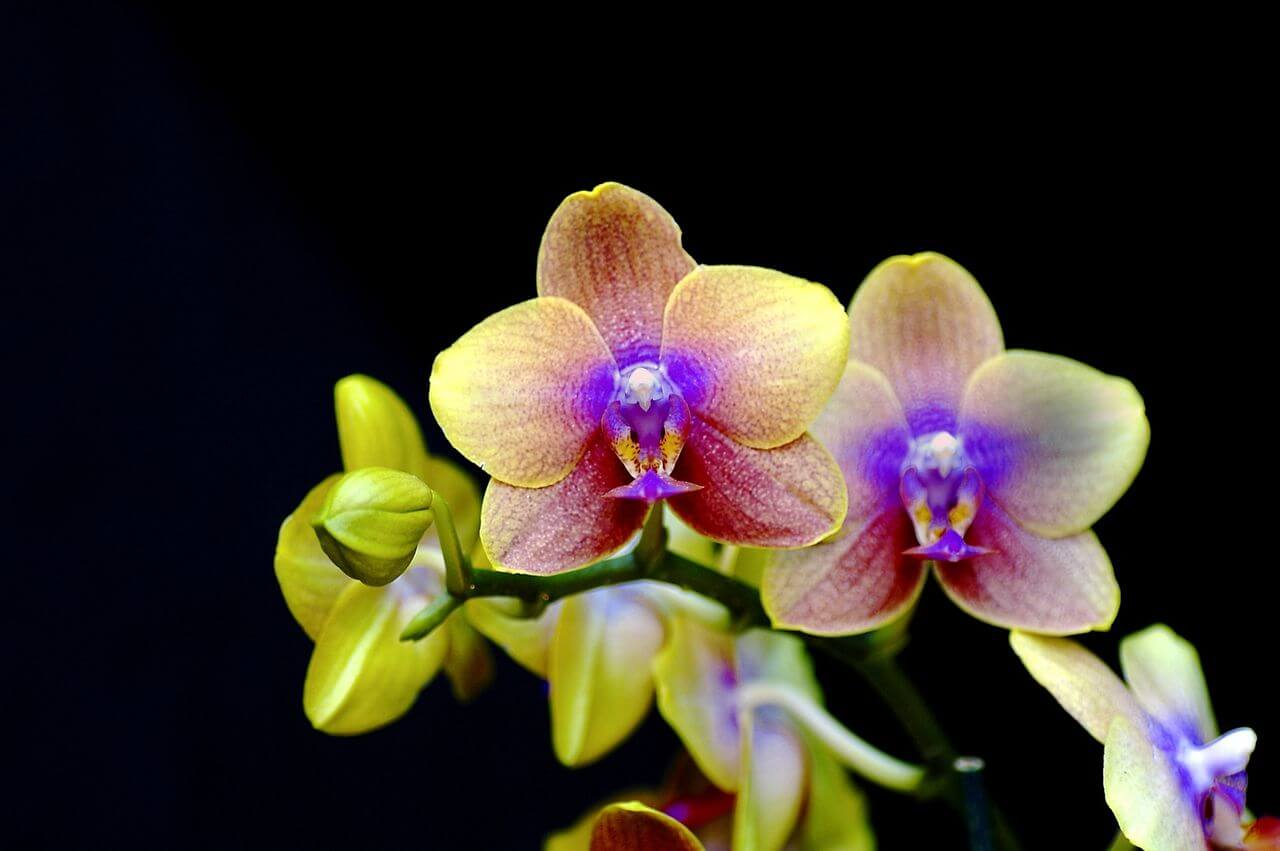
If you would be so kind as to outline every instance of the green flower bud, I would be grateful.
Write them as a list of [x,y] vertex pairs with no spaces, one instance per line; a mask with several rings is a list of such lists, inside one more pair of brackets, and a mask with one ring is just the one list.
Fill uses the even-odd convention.
[[366,467],[346,474],[330,490],[321,509],[312,522],[322,548],[334,564],[350,577],[370,586],[386,585],[400,576],[412,562],[419,542],[431,524],[433,492],[422,480],[411,474],[382,467]]

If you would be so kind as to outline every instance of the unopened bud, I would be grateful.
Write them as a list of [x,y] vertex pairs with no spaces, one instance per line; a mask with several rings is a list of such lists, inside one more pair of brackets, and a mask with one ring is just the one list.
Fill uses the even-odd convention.
[[350,577],[371,586],[386,585],[400,576],[412,562],[420,540],[432,523],[432,490],[421,480],[412,474],[381,467],[367,467],[345,474],[330,490],[321,509],[312,521],[321,546],[332,562]]

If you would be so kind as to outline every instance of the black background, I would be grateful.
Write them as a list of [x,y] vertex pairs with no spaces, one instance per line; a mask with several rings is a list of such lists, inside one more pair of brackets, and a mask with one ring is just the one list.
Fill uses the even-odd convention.
[[[1265,687],[1275,668],[1275,351],[1274,175],[1251,122],[1257,109],[1233,82],[1207,81],[1196,63],[1145,65],[1095,83],[1016,77],[1026,88],[956,83],[951,90],[868,94],[912,59],[910,42],[874,73],[813,56],[779,77],[761,43],[709,57],[685,46],[531,39],[520,56],[433,22],[362,8],[335,15],[183,5],[184,12],[35,6],[3,11],[0,222],[9,472],[5,476],[7,710],[5,846],[65,845],[74,839],[168,847],[325,847],[528,848],[612,790],[658,780],[677,743],[655,713],[631,741],[596,766],[570,772],[553,761],[542,685],[504,658],[494,688],[466,709],[437,681],[402,722],[363,738],[334,739],[310,730],[299,705],[310,644],[283,606],[270,564],[278,524],[313,483],[340,466],[330,400],[333,381],[358,370],[390,382],[424,419],[433,451],[451,451],[426,417],[426,377],[433,354],[494,309],[534,295],[533,264],[545,220],[565,195],[612,178],[650,193],[673,213],[698,261],[758,264],[827,283],[844,301],[878,259],[929,248],[954,256],[983,282],[1002,317],[1008,345],[1065,354],[1133,380],[1146,398],[1154,436],[1145,470],[1097,530],[1114,560],[1125,598],[1113,632],[1084,640],[1114,664],[1117,637],[1162,619],[1200,646],[1221,726],[1253,725],[1262,741],[1251,767],[1253,810],[1280,812],[1280,720]],[[965,617],[930,585],[902,660],[962,750],[986,757],[990,789],[1029,848],[1103,848],[1115,831],[1101,793],[1101,749],[1024,674],[1001,631]],[[943,808],[868,789],[882,848],[962,847],[961,825]],[[892,718],[859,681],[821,661],[830,706],[855,729],[894,753],[911,754]]]

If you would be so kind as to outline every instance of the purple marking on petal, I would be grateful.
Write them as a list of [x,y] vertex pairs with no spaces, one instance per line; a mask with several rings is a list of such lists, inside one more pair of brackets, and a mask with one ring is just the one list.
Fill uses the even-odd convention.
[[700,405],[707,399],[710,394],[712,376],[694,357],[675,352],[668,352],[660,365],[661,371],[673,386],[672,392],[679,393],[693,410],[697,411]]
[[905,550],[903,554],[923,559],[951,562],[957,562],[992,553],[990,548],[970,545],[953,529],[947,529],[937,541],[927,546],[919,546]]
[[[616,394],[620,380],[620,373],[612,363],[598,365],[593,371],[586,387],[585,393],[590,409],[596,417],[600,416]],[[565,402],[569,400],[550,400],[554,402]]]
[[914,406],[904,411],[910,432],[913,437],[939,431],[956,432],[957,412],[948,405],[930,402]]
[[995,488],[1013,462],[1012,453],[1013,439],[1000,430],[975,424],[969,424],[959,438],[962,442],[969,463],[979,470],[988,488]]
[[603,495],[608,498],[640,500],[651,502],[702,489],[701,485],[675,479],[659,470],[649,469],[628,484],[614,488]]

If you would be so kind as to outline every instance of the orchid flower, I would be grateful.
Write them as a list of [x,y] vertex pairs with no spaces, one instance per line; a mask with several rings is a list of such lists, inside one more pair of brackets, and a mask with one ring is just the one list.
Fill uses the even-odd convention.
[[[669,641],[654,662],[659,709],[685,745],[701,772],[722,792],[734,795],[731,817],[702,824],[690,823],[710,846],[709,836],[721,835],[723,847],[743,851],[776,851],[783,848],[822,849],[857,849],[873,847],[862,800],[839,765],[809,727],[801,727],[789,713],[775,705],[756,705],[746,695],[755,686],[775,687],[795,696],[797,701],[817,708],[822,698],[802,643],[797,637],[764,630],[751,630],[736,636],[686,617],[672,620]],[[688,822],[694,812],[676,802],[667,802],[666,813]]]
[[850,329],[828,289],[770,270],[738,266],[697,266],[682,247],[679,228],[665,210],[646,195],[614,183],[567,198],[553,215],[542,240],[537,269],[537,297],[501,311],[477,325],[435,359],[430,382],[431,410],[453,446],[492,476],[482,507],[481,542],[492,564],[504,570],[548,574],[583,566],[618,550],[640,529],[653,502],[664,499],[695,530],[716,540],[757,546],[798,547],[818,541],[838,529],[848,505],[843,477],[828,452],[806,430],[840,380]]
[[972,615],[995,625],[1050,634],[1068,634],[1109,627],[1119,607],[1119,591],[1110,561],[1090,527],[1123,494],[1141,466],[1150,436],[1142,399],[1130,383],[1062,357],[1026,351],[1004,351],[1001,327],[983,290],[962,267],[937,253],[892,258],[874,269],[851,301],[851,355],[839,388],[813,428],[840,462],[849,490],[850,508],[840,533],[816,548],[779,555],[762,582],[764,603],[776,625],[821,634],[846,634],[870,631],[904,614],[918,599],[930,564],[949,597]]
[[[411,618],[443,590],[444,564],[435,528],[426,533],[409,568],[391,583],[372,588],[345,575],[326,555],[311,524],[340,475],[332,475],[313,488],[280,528],[274,568],[288,608],[315,646],[307,671],[303,694],[304,711],[314,727],[332,734],[358,734],[385,725],[405,713],[441,667],[451,679],[456,697],[467,699],[483,687],[491,676],[491,660],[483,641],[459,612],[451,616],[444,626],[420,642],[402,642],[399,635]],[[407,406],[386,385],[359,374],[342,379],[334,388],[342,461],[347,472],[377,466],[412,473],[430,484],[452,506],[461,538],[475,541],[480,496],[468,477],[448,461],[428,456],[416,421]]]
[[1012,632],[1011,645],[1031,673],[1093,737],[1104,744],[1103,783],[1106,799],[1128,841],[1151,851],[1204,851],[1210,849],[1280,850],[1280,821],[1263,817],[1244,829],[1245,769],[1257,739],[1249,728],[1237,728],[1219,736],[1197,653],[1192,645],[1161,624],[1122,639],[1119,655],[1127,686],[1101,660],[1072,640]]

